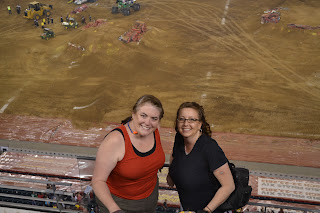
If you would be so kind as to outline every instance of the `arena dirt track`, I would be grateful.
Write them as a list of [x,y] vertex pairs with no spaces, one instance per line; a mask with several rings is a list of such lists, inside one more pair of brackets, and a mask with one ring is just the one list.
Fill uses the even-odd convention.
[[[289,23],[314,26],[318,26],[320,1],[312,0],[231,1],[227,11],[225,11],[226,1],[196,0],[179,1],[162,1],[140,0],[141,10],[127,17],[121,14],[111,15],[111,7],[114,1],[109,0],[88,4],[89,8],[85,11],[74,16],[79,23],[83,14],[88,21],[89,14],[95,19],[107,19],[106,23],[95,28],[64,29],[59,23],[60,15],[64,17],[78,6],[71,4],[67,4],[67,0],[44,0],[39,2],[53,5],[52,15],[56,24],[47,26],[53,29],[57,36],[47,41],[40,39],[42,29],[33,27],[33,20],[22,19],[23,14],[17,15],[14,9],[18,2],[24,11],[29,1],[3,0],[0,4],[0,106],[10,103],[3,113],[14,116],[23,115],[44,118],[70,119],[76,128],[86,129],[108,122],[118,123],[129,114],[133,104],[139,96],[149,93],[161,98],[165,109],[165,116],[162,122],[162,127],[172,127],[176,110],[182,101],[196,101],[203,105],[214,132],[236,133],[314,139],[320,139],[320,74],[319,69],[320,53],[319,30],[309,30],[287,29]],[[118,40],[119,36],[130,29],[136,20],[145,21],[149,30],[139,43],[124,44]],[[260,17],[264,11],[282,6],[280,23],[260,25]],[[86,49],[82,51],[68,46],[69,41]],[[9,16],[6,9],[7,4],[11,5],[14,13]],[[226,23],[222,26],[221,21],[225,15]]]

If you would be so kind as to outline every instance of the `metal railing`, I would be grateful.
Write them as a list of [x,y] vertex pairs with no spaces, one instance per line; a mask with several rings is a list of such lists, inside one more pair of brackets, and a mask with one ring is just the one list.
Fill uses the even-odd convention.
[[[280,198],[268,198],[260,196],[252,196],[252,199],[257,199],[263,201],[269,201],[271,200],[285,203],[290,204],[290,203],[310,205],[310,208],[299,207],[283,205],[276,204],[272,204],[260,203],[251,201],[246,205],[251,206],[255,206],[264,207],[265,211],[269,208],[276,208],[283,209],[300,211],[307,212],[318,212],[320,213],[319,204],[310,202],[290,201]],[[56,156],[60,157],[75,158],[79,160],[90,160],[95,161],[95,156],[79,156],[75,154],[40,151],[20,149],[10,149],[7,151],[16,152],[20,152],[32,154],[36,154]],[[272,177],[276,176],[280,178],[294,179],[298,178],[300,180],[305,180],[305,179],[313,181],[320,182],[320,178],[316,177],[315,178],[303,177],[275,173],[271,173],[256,171],[251,171],[250,174],[255,175],[260,175]],[[65,183],[55,182],[40,181],[38,182],[49,184],[61,185],[65,185]],[[177,190],[167,187],[160,186],[160,189],[167,190]],[[24,204],[12,204],[14,205],[27,208]],[[170,165],[166,163],[163,167],[167,167]],[[0,176],[0,180],[2,178],[6,179],[7,177]],[[52,212],[56,211],[59,212],[59,210],[52,210]],[[60,192],[56,191],[57,195]],[[1,201],[0,206],[3,205]],[[39,207],[33,206],[37,209]],[[83,181],[89,181],[87,180],[80,180]],[[20,182],[23,179],[19,179]],[[317,208],[311,208],[315,206]],[[63,212],[68,212],[66,211],[60,211]],[[27,207],[30,208],[30,206]],[[39,181],[34,181],[37,182]],[[76,211],[71,211],[74,212]],[[251,211],[246,211],[249,212]]]

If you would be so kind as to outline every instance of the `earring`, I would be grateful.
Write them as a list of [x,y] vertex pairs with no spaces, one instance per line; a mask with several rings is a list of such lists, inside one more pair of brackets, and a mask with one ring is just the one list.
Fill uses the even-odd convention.
[[202,129],[199,129],[200,133],[202,133]]

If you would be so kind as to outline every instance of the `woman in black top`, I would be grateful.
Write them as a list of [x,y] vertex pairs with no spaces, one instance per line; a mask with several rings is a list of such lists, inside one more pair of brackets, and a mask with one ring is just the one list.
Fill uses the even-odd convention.
[[184,210],[204,212],[220,212],[216,210],[230,195],[234,191],[235,187],[232,175],[228,165],[228,160],[224,153],[215,140],[211,138],[211,132],[210,127],[205,118],[203,107],[194,102],[186,102],[181,104],[178,110],[175,125],[176,134],[174,144],[172,155],[170,159],[170,164],[169,173],[167,177],[167,181],[170,187],[176,186],[178,191],[181,204]]

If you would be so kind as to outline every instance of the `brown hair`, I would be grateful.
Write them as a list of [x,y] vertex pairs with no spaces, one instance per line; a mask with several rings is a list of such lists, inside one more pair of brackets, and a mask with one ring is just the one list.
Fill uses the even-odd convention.
[[177,111],[175,122],[175,129],[178,133],[177,120],[181,109],[186,108],[191,108],[197,111],[199,116],[199,119],[202,123],[201,129],[203,134],[207,135],[211,137],[212,130],[211,132],[210,126],[207,122],[205,116],[204,108],[202,106],[195,102],[185,102],[181,104]]
[[[161,120],[162,119],[164,115],[164,111],[160,100],[154,96],[152,95],[142,95],[137,101],[133,107],[132,111],[135,113],[138,111],[139,107],[145,104],[145,103],[149,103],[153,105],[154,106],[159,109],[160,113],[159,119]],[[121,124],[124,124],[130,121],[133,118],[130,116],[125,119],[121,121]]]

